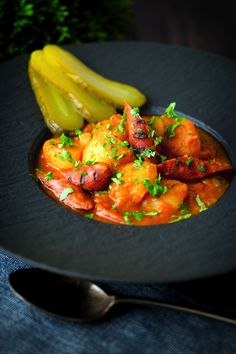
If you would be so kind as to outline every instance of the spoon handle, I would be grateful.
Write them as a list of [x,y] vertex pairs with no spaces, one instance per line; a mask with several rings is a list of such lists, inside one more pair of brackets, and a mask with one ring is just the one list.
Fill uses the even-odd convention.
[[200,310],[193,308],[182,306],[157,301],[153,300],[135,299],[133,298],[129,299],[127,298],[121,299],[123,298],[116,298],[115,301],[116,304],[126,304],[147,305],[151,305],[165,308],[189,313],[217,320],[223,321],[230,324],[236,325],[236,319],[234,319],[215,314],[204,310]]

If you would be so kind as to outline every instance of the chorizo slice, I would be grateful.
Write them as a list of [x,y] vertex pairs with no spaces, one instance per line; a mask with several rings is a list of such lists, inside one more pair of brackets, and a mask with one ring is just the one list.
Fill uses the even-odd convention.
[[151,136],[152,130],[152,128],[147,124],[146,120],[142,118],[139,114],[138,109],[136,113],[135,108],[130,107],[127,102],[124,102],[124,107],[126,115],[126,129],[128,133],[128,138],[130,145],[136,149],[141,153],[142,152],[147,148],[155,148],[154,137]]
[[74,185],[67,180],[63,178],[54,178],[47,181],[43,175],[37,175],[43,185],[58,199],[66,205],[71,208],[75,210],[91,210],[94,206],[94,202],[91,196],[86,194],[80,187]]
[[156,165],[157,172],[169,177],[179,179],[180,181],[184,181],[188,182],[199,180],[213,174],[224,171],[231,170],[233,169],[230,163],[222,163],[216,160],[206,161],[184,155],[184,156],[171,159],[167,160],[160,164]]
[[105,163],[100,162],[93,165],[88,165],[80,166],[77,171],[71,170],[66,171],[62,174],[74,185],[79,186],[83,189],[90,191],[97,191],[106,189],[110,183],[110,179],[113,173],[113,172],[109,165]]

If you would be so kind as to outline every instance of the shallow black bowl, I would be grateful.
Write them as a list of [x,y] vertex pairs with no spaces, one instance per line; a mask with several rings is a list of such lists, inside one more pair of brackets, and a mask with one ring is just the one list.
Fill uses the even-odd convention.
[[[86,219],[71,212],[55,203],[36,187],[35,183],[28,175],[27,157],[32,144],[44,125],[42,118],[34,99],[27,77],[27,65],[28,57],[22,57],[0,65],[1,81],[1,111],[1,180],[2,184],[1,201],[1,226],[0,245],[3,249],[42,267],[59,272],[91,279],[154,282],[163,282],[197,278],[226,272],[236,268],[236,210],[235,206],[236,194],[236,181],[234,177],[229,189],[218,203],[207,211],[186,221],[174,224],[143,227],[117,226]],[[235,114],[236,110],[236,62],[217,56],[188,49],[149,43],[125,43],[86,44],[68,47],[90,66],[99,72],[113,79],[129,83],[139,88],[148,96],[148,103],[142,112],[153,113],[157,105],[165,106],[172,101],[176,101],[179,110],[195,117],[213,131],[225,146],[235,168],[236,164]]]

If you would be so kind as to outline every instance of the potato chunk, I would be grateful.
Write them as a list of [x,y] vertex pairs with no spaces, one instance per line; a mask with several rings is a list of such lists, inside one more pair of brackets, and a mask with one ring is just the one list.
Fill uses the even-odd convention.
[[59,149],[58,144],[60,144],[60,139],[58,138],[54,138],[46,141],[43,146],[43,152],[44,158],[48,165],[50,165],[58,169],[66,169],[73,168],[74,164],[73,165],[73,161],[81,161],[82,153],[83,149],[78,140],[79,139],[75,139],[75,143],[70,147],[65,146],[65,147],[60,148]]
[[111,132],[104,134],[102,133],[94,135],[88,144],[84,149],[82,160],[85,164],[87,161],[104,162],[113,167],[119,166],[125,163],[132,162],[135,158],[132,151],[128,147],[124,146],[122,141],[114,136]]

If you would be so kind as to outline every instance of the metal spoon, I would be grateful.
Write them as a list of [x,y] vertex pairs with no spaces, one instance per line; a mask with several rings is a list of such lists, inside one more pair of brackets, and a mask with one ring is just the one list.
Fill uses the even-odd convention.
[[39,269],[30,268],[32,269],[21,269],[10,274],[9,279],[9,283],[12,290],[22,299],[40,309],[45,311],[50,314],[74,321],[92,321],[102,318],[114,305],[121,304],[152,305],[169,309],[176,310],[219,320],[236,325],[236,319],[226,317],[200,309],[190,308],[152,300],[145,299],[125,298],[119,298],[113,295],[106,294],[100,287],[88,281],[56,274]]

